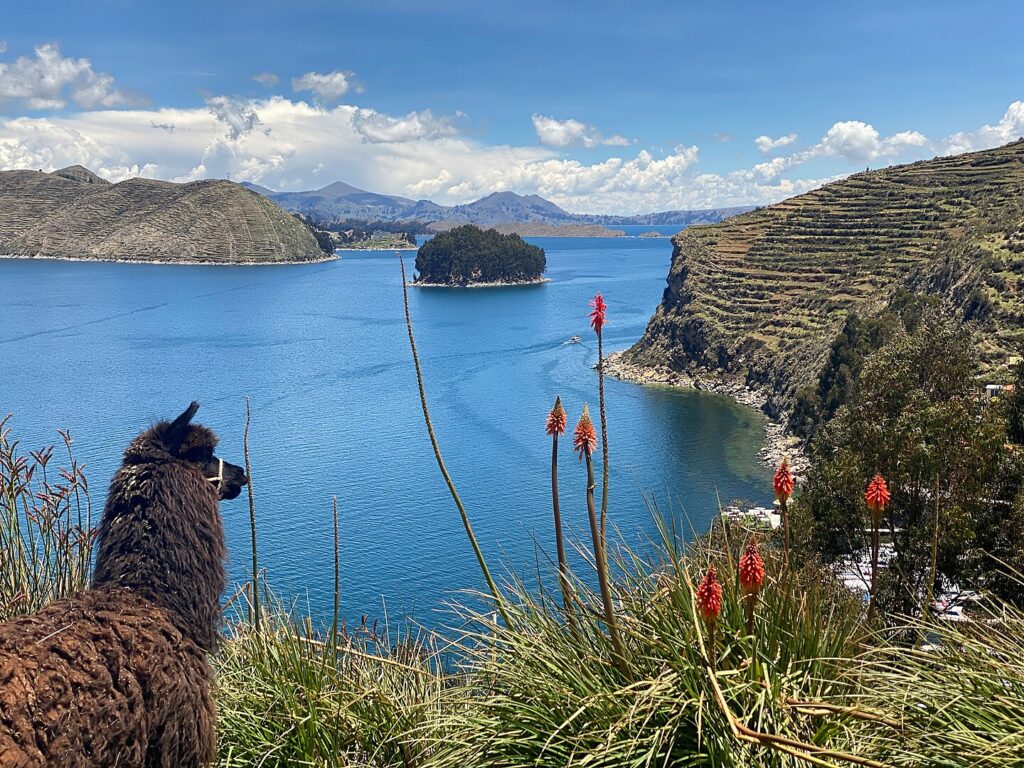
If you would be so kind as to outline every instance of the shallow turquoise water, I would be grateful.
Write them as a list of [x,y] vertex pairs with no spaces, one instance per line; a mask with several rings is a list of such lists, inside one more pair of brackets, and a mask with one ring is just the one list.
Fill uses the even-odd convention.
[[[241,464],[245,394],[252,396],[251,445],[262,565],[276,589],[321,611],[331,603],[332,565],[330,506],[336,494],[341,514],[343,607],[347,616],[411,613],[428,624],[443,618],[443,603],[461,589],[481,587],[475,561],[437,468],[422,423],[402,311],[400,275],[394,253],[347,253],[336,263],[277,267],[203,267],[0,261],[0,412],[14,412],[13,427],[28,448],[54,440],[57,428],[70,428],[79,457],[86,463],[97,507],[127,440],[151,421],[178,413],[193,397],[203,402],[199,420],[219,431],[223,457]],[[672,246],[666,239],[535,239],[547,252],[551,284],[520,289],[412,289],[410,300],[435,426],[447,461],[489,558],[528,574],[552,552],[549,475],[550,442],[543,432],[544,418],[556,394],[561,394],[573,425],[585,401],[597,406],[596,343],[587,321],[587,300],[600,289],[609,303],[606,350],[622,349],[638,338],[661,296]],[[768,473],[755,460],[762,430],[759,416],[714,395],[637,386],[612,380],[607,383],[612,474],[610,518],[633,541],[655,533],[641,493],[652,493],[699,529],[705,528],[720,499],[770,500]],[[560,471],[563,514],[569,525],[586,535],[585,472],[563,440]],[[242,578],[248,566],[248,515],[244,498],[223,504],[233,578]],[[574,333],[584,337],[581,345],[563,344]]]

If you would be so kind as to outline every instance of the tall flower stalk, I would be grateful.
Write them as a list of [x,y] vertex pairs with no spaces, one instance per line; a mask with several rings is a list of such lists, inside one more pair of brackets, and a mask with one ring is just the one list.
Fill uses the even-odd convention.
[[433,427],[426,398],[422,372],[414,337],[409,306],[406,273],[401,253],[397,252],[400,264],[403,292],[404,309],[408,336],[415,369],[422,410],[429,437],[437,464],[460,515],[468,538],[473,549],[497,610],[507,625],[511,627],[511,620],[504,606],[504,602],[487,564],[483,553],[473,531],[469,517],[443,460]]
[[791,543],[790,524],[788,509],[788,502],[794,491],[795,483],[788,459],[784,457],[773,478],[773,486],[775,497],[779,501],[784,536],[783,549],[783,569],[788,568],[790,560],[790,547]]
[[600,526],[602,539],[606,538],[606,531],[609,479],[609,457],[604,383],[603,354],[603,328],[605,324],[607,306],[601,293],[597,293],[589,304],[594,309],[590,314],[591,324],[597,336],[598,344],[599,411],[601,426],[602,458],[602,491],[600,521]]
[[880,526],[885,507],[891,498],[885,481],[881,474],[876,474],[869,483],[865,495],[865,501],[871,513],[871,577],[868,616],[869,623],[873,621],[876,609],[877,577],[879,562],[880,540]]
[[738,567],[739,584],[743,595],[746,615],[746,630],[748,635],[753,635],[756,604],[766,574],[764,562],[759,553],[755,539],[751,538],[739,560]]
[[545,431],[552,438],[551,481],[553,514],[560,584],[567,623],[574,626],[571,591],[568,575],[568,566],[565,552],[559,500],[558,481],[558,438],[566,431],[567,415],[560,401],[560,397],[556,396],[556,400],[546,420]]
[[625,652],[618,629],[610,587],[610,579],[607,561],[605,543],[597,516],[594,497],[595,485],[592,457],[597,441],[588,406],[584,405],[583,412],[574,431],[574,450],[578,452],[581,460],[586,459],[587,477],[587,505],[593,541],[595,561],[605,617],[613,649],[613,657],[616,666],[623,675],[627,673]]

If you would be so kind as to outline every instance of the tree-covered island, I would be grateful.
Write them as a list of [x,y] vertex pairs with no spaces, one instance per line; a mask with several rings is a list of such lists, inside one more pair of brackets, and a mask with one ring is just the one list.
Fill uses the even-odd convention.
[[484,230],[472,225],[463,225],[437,235],[418,249],[415,265],[418,274],[414,284],[449,286],[495,285],[517,285],[544,282],[543,274],[546,269],[546,257],[543,248],[524,242],[518,234],[503,235],[493,229]]

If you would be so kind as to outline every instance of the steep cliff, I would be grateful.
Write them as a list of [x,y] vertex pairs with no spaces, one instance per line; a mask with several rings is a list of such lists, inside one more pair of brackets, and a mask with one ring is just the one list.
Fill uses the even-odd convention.
[[974,326],[983,368],[995,376],[1022,352],[1024,338],[1024,146],[1024,139],[1000,148],[861,173],[806,194],[708,226],[691,227],[675,237],[672,262],[663,299],[641,339],[623,357],[635,365],[739,380],[768,395],[767,411],[776,416],[790,408],[797,388],[817,377],[831,343],[851,310],[866,316],[880,311],[898,288],[942,296],[948,308]]

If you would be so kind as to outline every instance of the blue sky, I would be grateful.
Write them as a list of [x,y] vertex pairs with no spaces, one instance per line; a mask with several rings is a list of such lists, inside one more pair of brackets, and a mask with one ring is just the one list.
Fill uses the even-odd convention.
[[1024,2],[883,2],[834,3],[526,2],[503,4],[460,2],[216,2],[136,3],[97,1],[25,3],[6,9],[0,27],[0,166],[52,168],[73,160],[96,167],[115,180],[138,174],[178,180],[231,175],[286,189],[318,187],[337,178],[379,191],[458,202],[504,188],[543,194],[574,210],[616,212],[770,202],[862,168],[992,145],[1024,134]]

